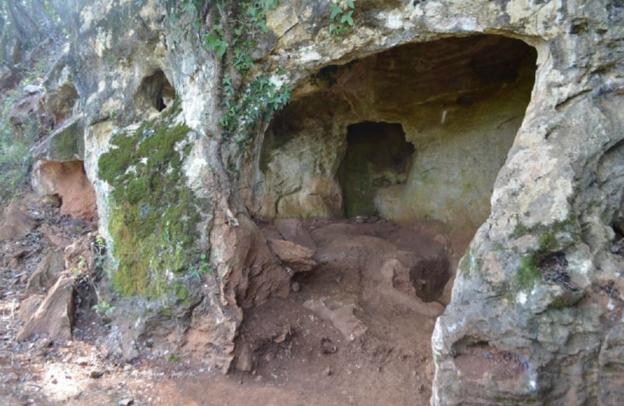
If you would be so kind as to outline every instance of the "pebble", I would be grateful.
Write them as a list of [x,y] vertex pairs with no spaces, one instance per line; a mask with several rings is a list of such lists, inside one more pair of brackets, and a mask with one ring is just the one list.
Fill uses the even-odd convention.
[[297,282],[293,282],[291,286],[292,291],[296,293],[300,291],[301,289],[301,285]]
[[97,379],[103,376],[104,372],[100,370],[93,370],[89,373],[89,377],[93,379]]
[[130,406],[134,404],[134,399],[130,398],[125,398],[127,399],[123,399],[118,402],[118,406]]

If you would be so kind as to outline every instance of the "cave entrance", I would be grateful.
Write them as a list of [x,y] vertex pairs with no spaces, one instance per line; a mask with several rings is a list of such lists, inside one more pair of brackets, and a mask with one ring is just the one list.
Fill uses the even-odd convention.
[[250,210],[256,217],[267,220],[279,218],[329,219],[376,216],[400,225],[426,221],[439,223],[456,243],[455,250],[462,253],[478,227],[489,217],[492,188],[524,117],[533,86],[536,67],[536,51],[522,41],[494,35],[477,35],[400,46],[341,65],[326,66],[294,89],[292,102],[272,120],[265,134],[258,170],[249,189],[253,191],[249,204]]
[[397,123],[371,122],[363,122],[347,126],[347,145],[346,152],[338,171],[338,178],[341,186],[345,216],[349,218],[357,216],[373,216],[379,214],[375,205],[375,196],[380,188],[405,183],[414,149],[413,145],[407,142],[401,124]]
[[175,98],[175,90],[167,78],[162,70],[157,70],[156,72],[144,78],[139,86],[136,96],[138,107],[142,109],[153,110],[160,112],[170,105]]
[[60,208],[60,213],[78,219],[89,221],[96,221],[98,217],[95,193],[94,189],[85,172],[84,163],[82,160],[63,161],[64,162],[41,160],[35,163],[33,167],[32,179],[33,187],[38,194],[57,197]]
[[[479,226],[488,218],[493,185],[523,120],[531,96],[536,69],[536,50],[519,40],[492,35],[478,35],[400,46],[343,64],[327,66],[298,85],[288,106],[274,117],[265,133],[257,169],[249,179],[247,206],[264,231],[273,252],[290,272],[293,289],[288,305],[280,304],[265,316],[259,308],[255,319],[259,329],[279,318],[280,325],[294,325],[305,318],[307,324],[300,329],[317,337],[300,339],[317,343],[330,336],[329,352],[361,336],[379,338],[398,353],[416,354],[424,360],[431,360],[430,342],[435,321],[450,299],[454,273],[459,260]],[[423,365],[391,362],[390,368],[405,378]],[[411,388],[429,382],[431,377],[421,376],[407,383]],[[425,403],[429,396],[425,390],[425,396],[416,403]],[[346,358],[339,361],[346,365],[354,361]],[[362,369],[377,367],[363,364]]]

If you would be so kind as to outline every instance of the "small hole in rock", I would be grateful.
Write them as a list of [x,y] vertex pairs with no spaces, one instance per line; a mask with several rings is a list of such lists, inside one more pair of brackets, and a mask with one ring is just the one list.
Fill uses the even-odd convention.
[[143,79],[137,93],[137,97],[140,108],[153,108],[160,112],[164,110],[175,98],[175,90],[167,79],[162,70],[158,70],[153,74]]

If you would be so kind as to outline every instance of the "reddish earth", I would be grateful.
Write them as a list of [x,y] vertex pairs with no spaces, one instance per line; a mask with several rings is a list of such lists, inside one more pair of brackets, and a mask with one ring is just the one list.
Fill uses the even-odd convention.
[[65,162],[43,161],[38,161],[33,168],[33,178],[35,188],[42,194],[51,195],[56,195],[60,198],[61,204],[61,214],[85,220],[93,220],[97,218],[97,209],[96,205],[95,192],[85,173],[84,167],[82,161],[69,161]]
[[430,341],[435,320],[449,291],[444,286],[456,262],[459,242],[451,240],[432,224],[401,227],[378,219],[357,219],[353,221],[315,221],[259,225],[270,240],[288,240],[301,247],[296,253],[311,254],[305,265],[296,268],[289,299],[271,299],[267,304],[248,309],[237,343],[238,353],[235,365],[238,369],[225,376],[202,368],[193,360],[172,355],[166,360],[141,359],[133,364],[119,364],[103,355],[95,344],[97,336],[105,333],[109,326],[89,308],[78,311],[72,342],[54,342],[44,338],[20,343],[14,339],[21,323],[18,316],[20,303],[24,298],[27,280],[47,252],[58,246],[68,245],[93,230],[94,224],[69,218],[52,204],[29,197],[20,206],[32,221],[32,230],[20,240],[1,242],[0,329],[0,404],[62,404],[247,405],[251,404],[268,405],[424,405],[429,403],[433,370]]

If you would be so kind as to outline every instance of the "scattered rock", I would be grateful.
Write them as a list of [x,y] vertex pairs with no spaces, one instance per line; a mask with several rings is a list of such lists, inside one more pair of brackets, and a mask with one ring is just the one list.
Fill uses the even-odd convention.
[[300,283],[296,282],[293,282],[291,285],[291,290],[296,293],[300,291],[301,289]]
[[320,345],[322,354],[333,354],[337,352],[337,347],[330,338],[326,337],[322,337]]
[[73,320],[73,287],[74,281],[72,277],[68,275],[61,275],[37,310],[20,331],[17,336],[17,340],[20,341],[27,339],[35,334],[45,334],[54,339],[63,339],[67,340],[71,339]]
[[104,371],[100,370],[93,370],[89,373],[89,377],[93,379],[98,379],[104,375]]
[[292,330],[290,326],[288,325],[283,328],[282,332],[273,338],[273,342],[280,344],[288,340],[292,337]]
[[366,325],[354,315],[354,311],[357,306],[353,303],[343,303],[339,301],[325,298],[319,299],[311,299],[304,302],[303,306],[315,312],[322,318],[332,323],[336,329],[340,331],[344,337],[351,341],[366,334],[367,329]]
[[293,268],[294,272],[306,272],[312,270],[318,263],[313,259],[315,252],[314,250],[299,244],[287,240],[269,239],[269,245],[271,249],[280,260],[287,265]]
[[117,403],[118,405],[119,406],[131,406],[135,404],[134,399],[130,398],[126,398],[121,400]]
[[66,247],[64,251],[65,259],[65,269],[74,269],[81,272],[93,269],[95,257],[91,248],[91,244],[95,237],[92,232],[83,236]]

